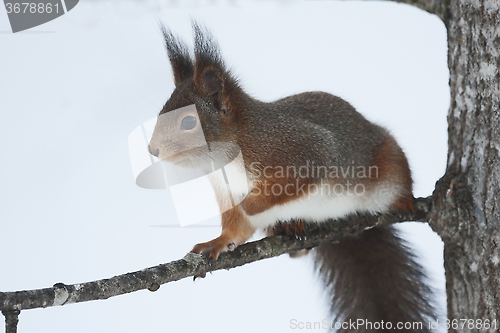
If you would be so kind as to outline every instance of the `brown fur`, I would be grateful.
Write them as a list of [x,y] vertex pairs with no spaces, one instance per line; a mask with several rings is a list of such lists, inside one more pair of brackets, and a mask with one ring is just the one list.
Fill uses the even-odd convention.
[[228,245],[232,243],[235,247],[245,242],[254,234],[255,230],[243,215],[239,206],[234,207],[234,208],[222,213],[222,232],[220,236],[208,242],[198,244],[190,251],[194,253],[210,252],[209,258],[216,261],[220,253],[229,250]]
[[[250,194],[241,202],[241,206],[245,212],[247,214],[251,216],[265,211],[276,205],[281,205],[291,201],[296,200],[308,194],[307,190],[302,192],[296,190],[302,185],[308,185],[305,179],[284,178],[266,178],[256,186]],[[273,195],[272,189],[276,184],[278,189],[279,188],[283,189],[279,195]],[[292,193],[292,195],[289,195],[285,192]]]
[[398,211],[413,210],[413,204],[414,198],[412,192],[412,181],[411,174],[407,159],[403,152],[393,137],[389,136],[378,148],[373,163],[378,169],[378,179],[376,180],[382,181],[390,179],[403,187],[403,191],[397,201],[392,205],[392,209]]
[[266,232],[267,236],[271,236],[283,234],[290,235],[302,236],[305,232],[305,223],[301,220],[294,220],[287,222],[279,222],[275,224],[272,228],[268,228]]

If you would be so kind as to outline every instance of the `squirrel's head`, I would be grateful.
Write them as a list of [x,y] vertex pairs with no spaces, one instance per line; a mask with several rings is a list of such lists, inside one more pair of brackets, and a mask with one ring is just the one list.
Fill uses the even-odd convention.
[[[223,63],[218,47],[210,32],[193,22],[195,39],[194,52],[194,60],[190,55],[187,46],[162,26],[162,30],[173,73],[175,89],[161,111],[148,149],[153,155],[170,162],[178,162],[188,156],[202,155],[216,147],[226,150],[235,143],[238,130],[237,122],[238,97],[242,91]],[[203,146],[200,141],[207,142]]]

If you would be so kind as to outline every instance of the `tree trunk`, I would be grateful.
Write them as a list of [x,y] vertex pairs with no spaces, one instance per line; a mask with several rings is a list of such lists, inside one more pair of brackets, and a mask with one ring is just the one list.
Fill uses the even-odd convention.
[[448,142],[449,148],[446,174],[436,185],[431,226],[442,237],[444,244],[444,261],[448,302],[448,316],[451,326],[448,332],[499,332],[500,316],[500,119],[499,113],[500,93],[500,0],[442,0],[436,12],[445,22],[448,35],[448,62],[450,73],[451,105],[448,115]]

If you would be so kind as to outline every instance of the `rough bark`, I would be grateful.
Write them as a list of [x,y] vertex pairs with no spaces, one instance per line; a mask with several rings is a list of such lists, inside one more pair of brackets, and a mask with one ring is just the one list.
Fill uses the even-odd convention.
[[[500,316],[500,216],[500,118],[499,114],[500,90],[500,0],[453,0],[448,2],[444,18],[448,33],[451,106],[448,115],[448,142],[449,148],[446,174],[437,184],[434,194],[434,204],[431,225],[444,241],[444,258],[449,320],[457,319],[460,327],[451,327],[449,332],[498,332]],[[467,323],[463,328],[460,319],[496,321],[496,328],[483,329]]]

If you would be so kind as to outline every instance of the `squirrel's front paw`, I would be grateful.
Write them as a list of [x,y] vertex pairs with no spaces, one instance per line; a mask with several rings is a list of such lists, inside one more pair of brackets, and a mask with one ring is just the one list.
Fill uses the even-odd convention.
[[209,259],[215,261],[217,260],[220,253],[228,251],[233,251],[237,245],[235,241],[221,235],[217,238],[211,241],[195,245],[191,251],[193,253],[198,253],[196,254],[210,252]]

